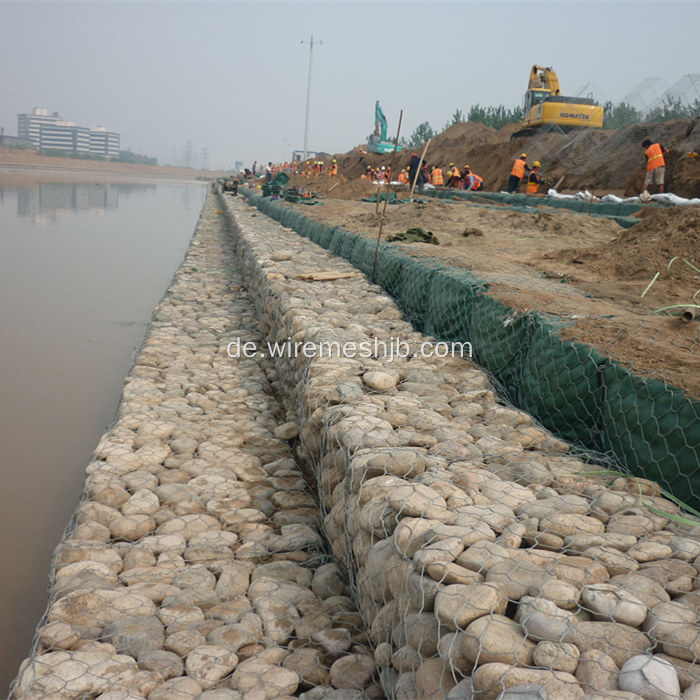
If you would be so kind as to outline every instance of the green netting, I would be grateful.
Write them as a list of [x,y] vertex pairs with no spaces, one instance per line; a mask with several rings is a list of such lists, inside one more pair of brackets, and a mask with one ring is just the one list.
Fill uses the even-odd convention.
[[697,508],[700,502],[700,401],[690,399],[681,391],[658,380],[640,378],[616,362],[608,362],[603,377],[605,391],[603,404],[604,436],[606,446],[619,457],[625,466],[665,485],[680,498]]
[[[398,247],[384,243],[380,246],[374,281],[392,295],[417,328],[443,341],[470,342],[476,359],[502,386],[508,399],[533,414],[544,425],[560,437],[598,453],[638,475],[657,481],[691,505],[700,505],[700,500],[694,495],[700,482],[700,402],[663,382],[639,377],[584,344],[563,340],[559,332],[563,322],[538,314],[519,314],[486,294],[487,285],[466,271],[437,265],[433,260],[412,258]],[[312,240],[345,257],[371,277],[377,243],[348,232],[285,214],[283,205],[244,191],[249,200],[270,216],[285,222]],[[516,204],[528,198],[523,195],[499,195]],[[549,199],[551,205],[565,207],[572,201]],[[612,204],[606,211],[630,212],[619,204]],[[630,218],[620,214],[620,221]]]
[[589,449],[604,451],[602,435],[602,388],[601,373],[607,360],[591,347],[562,339],[557,331],[561,324],[553,325],[549,321],[540,319],[533,328],[530,337],[529,347],[523,359],[520,393],[520,406],[534,415],[543,416],[543,424],[564,439]]
[[425,331],[439,340],[471,340],[471,312],[476,296],[487,288],[486,284],[476,279],[469,272],[459,269],[442,267],[437,274],[432,277],[430,289],[428,313],[424,323]]

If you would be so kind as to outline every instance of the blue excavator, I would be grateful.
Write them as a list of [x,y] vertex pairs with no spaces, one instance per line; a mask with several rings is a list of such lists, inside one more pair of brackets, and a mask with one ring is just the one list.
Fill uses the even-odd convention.
[[[393,152],[395,144],[387,140],[387,121],[378,101],[375,102],[375,130],[368,138],[368,151],[373,153],[384,154]],[[398,146],[397,151],[402,150]]]

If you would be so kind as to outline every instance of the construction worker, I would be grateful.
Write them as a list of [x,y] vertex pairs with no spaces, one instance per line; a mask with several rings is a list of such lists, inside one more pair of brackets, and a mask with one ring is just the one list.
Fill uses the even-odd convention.
[[445,184],[446,187],[459,187],[461,179],[461,174],[458,168],[453,164],[455,163],[450,163],[449,167],[448,176],[447,180]]
[[646,172],[643,188],[643,192],[648,192],[648,186],[651,184],[657,184],[659,193],[664,193],[665,165],[664,154],[669,152],[666,148],[659,143],[653,143],[647,139],[642,142],[642,146],[645,150],[645,155],[647,159]]
[[544,180],[539,171],[541,165],[539,161],[534,161],[533,166],[529,173],[526,190],[526,194],[530,195],[538,193],[540,184],[543,184]]
[[431,171],[431,184],[434,186],[444,186],[444,178],[442,169],[438,165],[434,165]]
[[336,159],[333,159],[331,164],[328,170],[328,174],[329,178],[334,177],[338,175],[338,167]]
[[465,191],[479,191],[483,189],[483,178],[472,172],[469,166],[467,164],[464,170],[463,182]]
[[312,173],[312,167],[310,161],[309,162],[307,159],[304,173],[307,179],[311,177]]
[[414,181],[419,193],[422,193],[425,180],[422,169],[423,162],[421,157],[419,157],[415,152],[411,154],[411,160],[409,166],[409,180],[412,187],[414,183]]
[[520,184],[526,173],[530,173],[530,168],[526,162],[527,157],[526,153],[521,153],[519,157],[515,159],[509,178],[507,191],[512,194],[516,193]]

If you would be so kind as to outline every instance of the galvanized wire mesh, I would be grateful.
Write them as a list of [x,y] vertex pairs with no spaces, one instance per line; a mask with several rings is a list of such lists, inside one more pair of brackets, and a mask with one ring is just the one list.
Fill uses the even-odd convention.
[[[696,691],[699,538],[695,520],[678,521],[679,508],[644,479],[602,473],[524,412],[499,401],[486,373],[466,358],[427,354],[441,333],[460,320],[448,314],[428,314],[417,298],[411,312],[435,319],[432,337],[417,332],[390,298],[348,264],[235,200],[217,202],[235,234],[233,257],[210,198],[191,251],[155,315],[152,331],[126,386],[118,422],[96,449],[75,523],[57,550],[51,606],[15,688],[15,697],[300,699],[562,697],[629,692],[647,696],[658,685],[671,697]],[[355,260],[371,260],[371,253],[319,226],[313,233]],[[445,282],[439,310],[459,307],[458,277]],[[268,342],[309,343],[309,352],[286,350],[271,359]],[[251,342],[251,357],[230,357],[230,342]],[[417,353],[386,356],[398,339]],[[323,356],[317,351],[323,341],[344,349]],[[411,293],[431,299],[417,278]],[[405,279],[414,278],[418,268],[401,270]]]

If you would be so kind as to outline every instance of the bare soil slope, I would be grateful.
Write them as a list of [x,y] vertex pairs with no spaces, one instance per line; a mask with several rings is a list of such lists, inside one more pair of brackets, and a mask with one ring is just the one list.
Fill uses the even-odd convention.
[[[410,254],[435,258],[467,268],[489,283],[492,294],[520,312],[536,309],[572,320],[567,336],[586,342],[645,376],[660,378],[700,398],[700,322],[683,323],[677,315],[653,313],[664,306],[699,303],[700,274],[679,258],[700,267],[700,208],[645,205],[639,215],[640,224],[625,230],[612,220],[542,207],[527,213],[507,207],[424,198],[420,201],[387,206],[382,229],[382,238],[419,226],[435,234],[441,245],[398,243]],[[465,123],[451,128],[432,141],[426,159],[429,163],[469,165],[487,181],[487,190],[501,190],[505,187],[512,159],[524,150],[531,161],[540,159],[550,179],[566,178],[559,191],[632,194],[639,192],[645,169],[641,141],[646,137],[663,142],[671,150],[667,168],[667,190],[687,198],[700,197],[700,161],[687,155],[700,146],[700,118],[659,124],[631,125],[615,131],[584,132],[574,136],[551,133],[510,142],[513,126],[497,131],[479,124]],[[376,238],[385,206],[361,200],[376,194],[377,187],[359,178],[368,162],[375,166],[391,163],[391,156],[368,155],[361,163],[359,148],[345,154],[336,154],[342,176],[337,179],[294,177],[292,184],[309,188],[323,198],[323,206],[303,207],[305,216]],[[398,168],[406,167],[411,153],[397,155]],[[661,273],[644,297],[640,296],[657,272]],[[399,199],[408,199],[408,192],[398,190]],[[668,263],[676,256],[676,260],[667,273]]]

